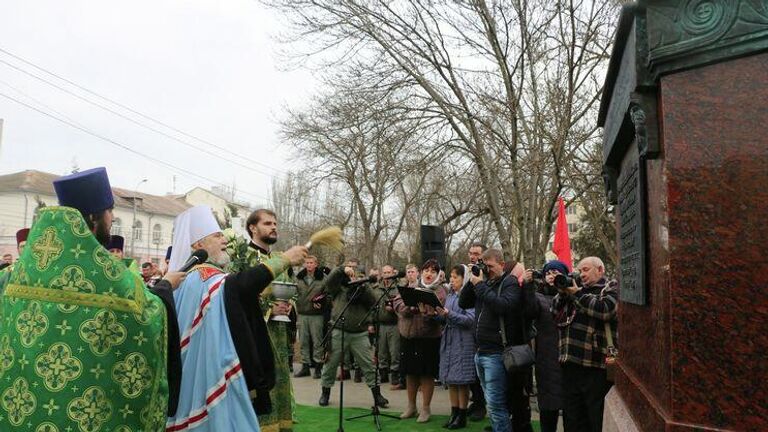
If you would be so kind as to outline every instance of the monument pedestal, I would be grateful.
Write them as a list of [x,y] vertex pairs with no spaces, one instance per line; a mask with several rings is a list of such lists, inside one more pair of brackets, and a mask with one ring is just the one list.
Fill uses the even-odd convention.
[[619,358],[615,385],[606,399],[604,430],[631,431],[757,431],[768,430],[768,257],[768,0],[643,0],[623,10],[601,108],[600,123],[604,128],[604,175],[610,202],[616,204],[620,255]]

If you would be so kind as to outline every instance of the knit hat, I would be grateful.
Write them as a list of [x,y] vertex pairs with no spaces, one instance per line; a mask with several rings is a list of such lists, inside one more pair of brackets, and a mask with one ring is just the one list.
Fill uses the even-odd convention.
[[568,267],[561,261],[557,260],[553,260],[548,262],[543,266],[542,273],[547,274],[551,270],[555,270],[565,275],[569,274]]

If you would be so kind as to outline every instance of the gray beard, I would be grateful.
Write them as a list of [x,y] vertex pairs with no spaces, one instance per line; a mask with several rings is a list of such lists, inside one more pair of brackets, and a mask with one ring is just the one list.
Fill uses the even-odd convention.
[[229,255],[225,252],[223,251],[213,257],[209,258],[209,261],[219,267],[224,268],[231,262]]

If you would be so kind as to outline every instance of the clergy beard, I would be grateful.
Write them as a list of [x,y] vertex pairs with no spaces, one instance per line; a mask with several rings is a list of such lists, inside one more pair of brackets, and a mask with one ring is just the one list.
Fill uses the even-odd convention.
[[209,261],[219,267],[224,268],[230,263],[230,256],[224,251],[222,251],[210,257],[209,256]]
[[93,232],[97,240],[100,244],[104,246],[108,244],[110,240],[111,235],[110,234],[110,228],[105,225],[102,218],[97,218],[94,224]]
[[267,236],[264,236],[259,239],[263,242],[263,243],[268,245],[272,245],[276,243],[278,239],[276,238],[271,237]]

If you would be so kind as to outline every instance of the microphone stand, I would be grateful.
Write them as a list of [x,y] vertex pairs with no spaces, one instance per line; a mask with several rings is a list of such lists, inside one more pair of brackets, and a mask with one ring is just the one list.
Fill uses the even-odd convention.
[[[355,290],[347,303],[340,313],[338,318],[333,324],[324,338],[321,342],[321,345],[327,346],[328,342],[332,339],[332,333],[341,323],[340,354],[340,363],[342,374],[342,379],[340,383],[339,404],[339,424],[337,432],[344,432],[343,423],[344,384],[343,374],[344,368],[344,359],[345,355],[344,348],[344,341],[345,325],[346,319],[345,314],[347,310],[359,293],[359,289],[364,285],[360,284],[356,286]],[[331,356],[332,354],[333,347],[331,345]],[[335,376],[336,371],[334,371]]]
[[[374,323],[374,336],[373,340],[374,346],[374,365],[375,383],[379,383],[380,379],[379,372],[379,349],[378,344],[379,338],[380,324],[378,316],[381,306],[381,300],[388,295],[390,290],[396,288],[396,284],[389,288],[382,287],[384,292],[361,320],[358,324],[359,327],[366,321],[369,316],[373,315]],[[375,401],[370,413],[347,418],[347,420],[353,420],[372,416],[378,432],[382,430],[379,417],[382,416],[393,419],[400,420],[398,416],[391,415],[386,413],[382,413]]]

